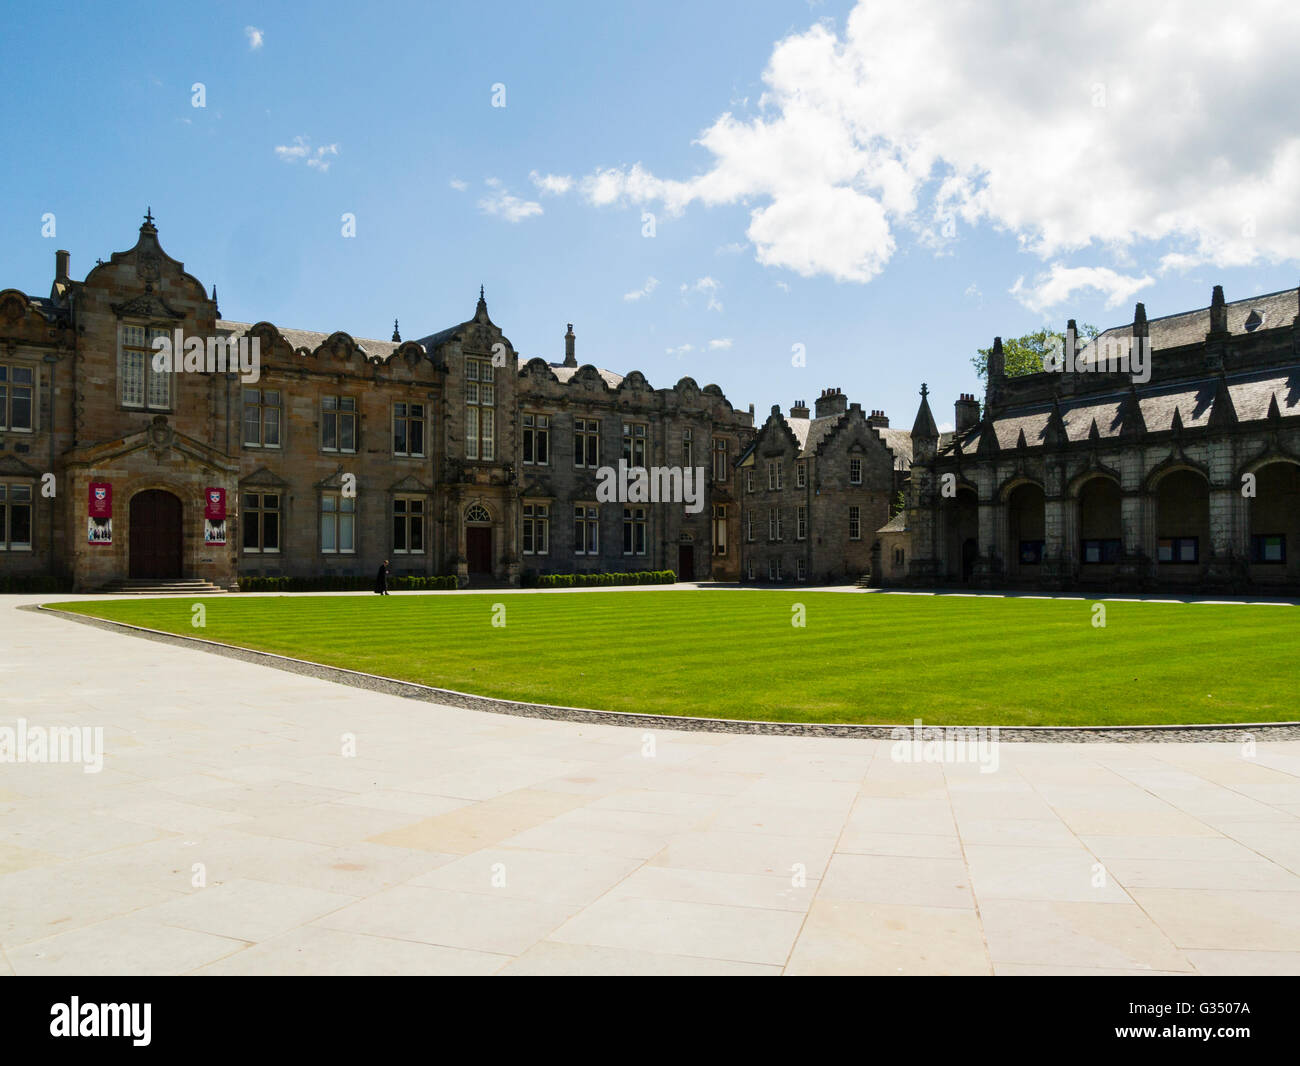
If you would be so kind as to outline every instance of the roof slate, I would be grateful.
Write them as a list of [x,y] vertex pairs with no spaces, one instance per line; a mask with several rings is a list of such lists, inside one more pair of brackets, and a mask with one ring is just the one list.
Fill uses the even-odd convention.
[[[333,334],[319,332],[277,327],[280,333],[295,350],[304,349],[314,352]],[[353,337],[356,342],[368,356],[387,359],[400,347],[400,343],[395,343],[390,340],[381,340]],[[247,332],[253,324],[221,319],[216,322],[217,330],[233,333]]]
[[[1300,289],[1293,288],[1225,303],[1229,334],[1247,334],[1255,331],[1246,329],[1246,323],[1252,312],[1257,310],[1262,320],[1255,329],[1267,329],[1291,324],[1300,312]],[[1148,320],[1148,336],[1153,350],[1203,343],[1210,328],[1210,307]],[[1131,336],[1132,324],[1126,324],[1105,330],[1092,342],[1080,349],[1078,358],[1091,365],[1099,351],[1105,357],[1107,343],[1122,344]]]

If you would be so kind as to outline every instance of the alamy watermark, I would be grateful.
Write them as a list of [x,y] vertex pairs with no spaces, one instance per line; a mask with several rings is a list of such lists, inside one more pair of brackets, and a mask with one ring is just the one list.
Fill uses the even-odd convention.
[[891,761],[898,763],[939,763],[950,764],[969,763],[978,765],[980,774],[997,772],[999,761],[999,727],[924,727],[921,719],[915,719],[912,727],[897,726],[891,732]]
[[628,467],[626,460],[620,459],[617,468],[607,466],[597,469],[596,501],[600,503],[683,503],[687,513],[698,514],[704,506],[705,469],[701,467]]
[[1063,338],[1056,334],[1048,338],[1048,348],[1043,357],[1044,370],[1048,372],[1069,373],[1085,373],[1116,372],[1130,374],[1134,383],[1145,384],[1150,380],[1152,347],[1149,337],[1125,336],[1107,338],[1104,342],[1100,336],[1092,342],[1091,357],[1086,361],[1080,358],[1076,331],[1068,326]]
[[103,767],[103,726],[50,726],[30,725],[25,718],[18,718],[15,726],[0,726],[0,763],[82,763],[84,773],[99,773]]
[[182,329],[176,328],[171,336],[163,335],[153,339],[152,369],[157,373],[216,373],[239,372],[243,384],[256,384],[260,378],[260,339],[256,337],[185,337]]

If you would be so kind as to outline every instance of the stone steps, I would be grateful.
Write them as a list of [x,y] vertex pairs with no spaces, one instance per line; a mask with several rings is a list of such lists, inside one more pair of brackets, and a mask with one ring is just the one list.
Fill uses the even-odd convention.
[[180,578],[176,579],[123,579],[109,583],[97,591],[104,593],[127,595],[208,595],[224,593],[224,589],[205,580]]

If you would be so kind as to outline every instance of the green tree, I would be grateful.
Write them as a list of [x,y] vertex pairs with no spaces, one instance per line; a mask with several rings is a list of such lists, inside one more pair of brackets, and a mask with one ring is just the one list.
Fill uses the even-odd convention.
[[[1041,372],[1044,368],[1044,357],[1051,349],[1054,338],[1064,345],[1065,333],[1045,327],[1037,331],[1003,341],[1003,351],[1006,377],[1014,377]],[[977,355],[972,358],[972,364],[981,380],[987,382],[987,367],[991,348],[977,349]],[[1084,324],[1078,327],[1077,343],[1080,347],[1096,337],[1100,331],[1094,325]]]

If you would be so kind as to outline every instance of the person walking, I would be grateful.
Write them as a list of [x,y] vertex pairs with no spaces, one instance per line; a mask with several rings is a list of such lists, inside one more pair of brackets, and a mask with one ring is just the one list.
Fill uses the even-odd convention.
[[388,595],[389,560],[385,560],[379,568],[376,577],[374,590],[377,594],[384,595]]

